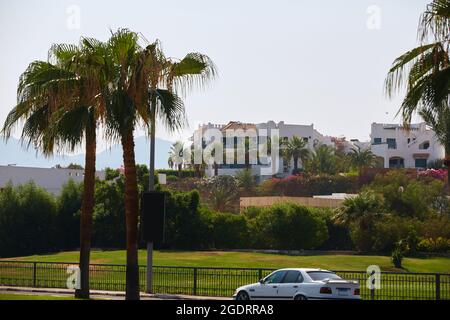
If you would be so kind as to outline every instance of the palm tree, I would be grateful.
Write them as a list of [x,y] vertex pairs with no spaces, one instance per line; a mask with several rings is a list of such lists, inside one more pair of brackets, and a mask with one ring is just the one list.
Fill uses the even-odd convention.
[[[154,155],[155,123],[157,113],[168,129],[180,128],[184,123],[184,106],[182,101],[174,91],[157,87],[151,84],[158,83],[161,54],[157,42],[143,47],[139,44],[147,42],[136,33],[125,29],[120,29],[112,35],[107,44],[108,48],[105,66],[108,82],[107,94],[109,98],[106,119],[106,136],[113,140],[120,140],[123,150],[123,157],[125,173],[125,207],[127,243],[126,299],[139,299],[138,244],[138,214],[139,204],[134,147],[134,130],[138,125],[151,134],[152,140],[151,145],[152,155]],[[153,191],[154,181],[154,165],[150,169],[149,189]]]
[[306,164],[308,170],[314,173],[336,174],[336,157],[333,148],[324,144],[319,144],[321,145],[316,146],[313,153],[312,153],[310,158]]
[[142,58],[145,63],[140,78],[142,89],[146,89],[149,95],[150,111],[150,181],[149,186],[150,190],[154,190],[155,150],[155,139],[156,117],[158,116],[164,122],[166,129],[171,131],[179,129],[184,125],[185,121],[184,107],[181,100],[176,103],[167,103],[167,97],[173,96],[177,97],[176,92],[180,91],[184,93],[194,85],[203,86],[215,77],[216,73],[216,69],[210,58],[205,55],[198,53],[188,53],[183,59],[179,60],[166,57],[161,48],[159,41],[155,42],[147,46],[143,52]]
[[359,230],[360,237],[358,245],[362,251],[370,251],[372,248],[373,242],[371,238],[371,230],[373,229],[375,220],[383,215],[382,211],[383,205],[383,198],[379,195],[372,191],[365,191],[355,197],[345,199],[341,207],[337,211],[337,212],[333,218],[334,223],[350,226],[351,224],[356,225]]
[[177,167],[178,171],[179,178],[181,178],[181,173],[183,166],[185,157],[189,152],[189,150],[184,147],[184,143],[181,141],[176,141],[171,147],[169,153],[170,154],[169,158],[171,159],[173,164]]
[[[412,116],[416,113],[420,115],[428,114],[424,119],[436,132],[442,132],[442,125],[446,122],[447,110],[449,108],[450,72],[449,45],[450,37],[450,2],[446,0],[434,0],[427,7],[420,20],[418,30],[419,46],[407,52],[396,59],[387,76],[385,86],[388,97],[401,90],[406,86],[406,94],[399,111],[402,115],[404,123],[407,127],[411,121]],[[438,139],[444,142],[446,157],[446,166],[450,170],[450,149],[445,138],[450,135],[446,133]],[[432,126],[439,123],[439,128]],[[432,119],[436,121],[427,122]]]
[[356,168],[358,168],[359,179],[361,179],[362,175],[363,168],[374,167],[376,163],[376,158],[374,154],[372,153],[370,149],[366,149],[362,150],[360,146],[356,146],[356,148],[352,148],[348,155],[350,159],[351,164]]
[[101,50],[101,43],[93,39],[82,38],[79,46],[69,45],[55,45],[49,50],[49,62],[38,61],[32,62],[20,78],[18,89],[18,103],[8,115],[2,131],[7,139],[10,135],[12,128],[22,120],[25,121],[21,136],[22,141],[28,140],[28,148],[32,143],[37,147],[47,156],[52,155],[56,147],[59,151],[68,150],[72,151],[81,144],[84,137],[85,145],[85,168],[83,197],[81,213],[80,234],[80,254],[81,288],[74,294],[80,298],[89,298],[89,266],[95,179],[96,133],[97,122],[104,109],[104,103],[101,93],[101,78],[97,68],[90,63]]
[[300,159],[303,165],[305,164],[310,155],[309,149],[307,147],[307,142],[297,136],[293,136],[291,139],[283,143],[284,148],[283,149],[283,154],[285,161],[289,162],[292,158],[294,162],[294,167],[293,172],[294,174],[298,172],[298,160]]

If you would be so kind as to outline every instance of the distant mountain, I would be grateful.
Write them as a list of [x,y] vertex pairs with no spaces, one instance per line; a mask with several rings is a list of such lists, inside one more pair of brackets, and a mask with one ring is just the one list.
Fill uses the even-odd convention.
[[[79,164],[84,166],[84,154],[60,156],[55,156],[50,158],[46,158],[31,147],[27,151],[25,147],[21,145],[20,141],[11,137],[6,144],[3,140],[0,140],[0,165],[15,164],[18,166],[43,167],[52,167],[58,164],[65,167],[71,163]],[[122,149],[120,145],[115,145],[108,149],[97,154],[97,162],[96,166],[98,170],[104,169],[105,167],[118,168],[123,165],[122,153]],[[168,168],[167,161],[168,155],[172,142],[162,139],[156,138],[155,149],[156,149],[155,160],[155,168]],[[135,148],[136,164],[149,164],[150,143],[145,137],[135,137]]]

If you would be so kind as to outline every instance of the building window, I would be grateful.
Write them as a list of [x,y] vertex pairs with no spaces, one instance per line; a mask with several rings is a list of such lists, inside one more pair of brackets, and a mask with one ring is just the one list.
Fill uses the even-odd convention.
[[389,159],[389,168],[404,168],[404,159],[399,157],[394,157]]
[[382,143],[382,139],[380,138],[374,138],[373,144],[376,145],[381,144]]
[[419,145],[419,149],[425,150],[429,148],[430,147],[430,143],[429,141],[425,141]]
[[415,167],[418,168],[426,168],[427,166],[427,159],[415,159]]
[[386,140],[388,147],[388,149],[396,149],[397,145],[396,143],[396,139],[394,138],[387,138]]

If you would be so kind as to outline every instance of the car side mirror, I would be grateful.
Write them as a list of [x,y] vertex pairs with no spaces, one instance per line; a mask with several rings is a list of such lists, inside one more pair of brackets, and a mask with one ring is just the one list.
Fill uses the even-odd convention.
[[264,279],[260,279],[259,282],[261,284],[265,284]]

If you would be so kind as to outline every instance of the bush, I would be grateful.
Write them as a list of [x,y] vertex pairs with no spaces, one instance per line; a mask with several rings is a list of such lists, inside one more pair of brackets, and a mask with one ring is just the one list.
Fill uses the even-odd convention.
[[431,238],[422,239],[419,243],[418,245],[418,249],[419,251],[428,252],[445,252],[449,250],[450,250],[450,240],[445,238],[439,237],[435,239]]
[[156,174],[165,174],[168,176],[166,177],[174,176],[178,178],[189,178],[195,177],[195,171],[193,170],[187,170],[185,169],[180,171],[176,170],[168,169],[158,169],[156,172]]
[[440,210],[446,211],[445,204],[445,194],[444,183],[439,180],[431,178],[424,178],[419,180],[415,177],[410,176],[406,171],[399,170],[389,172],[384,175],[377,175],[374,181],[368,188],[383,196],[385,209],[388,212],[394,213],[404,217],[417,217],[423,219],[436,208],[433,206],[438,203]]
[[301,175],[291,176],[282,179],[274,178],[267,180],[260,185],[260,192],[262,195],[273,196],[294,196],[309,197],[315,195],[325,195],[335,193],[355,193],[358,189],[358,178],[353,176],[345,176],[337,175],[333,176],[327,175],[311,176],[300,174]]
[[97,247],[108,248],[125,248],[126,231],[125,228],[124,185],[124,179],[122,175],[121,176],[112,181],[97,181],[95,189],[95,202],[93,216],[93,224],[92,245]]
[[58,198],[57,199],[57,204],[56,231],[57,245],[59,249],[74,249],[79,247],[80,241],[80,237],[79,233],[80,227],[80,219],[83,189],[83,184],[74,182],[73,180],[71,180],[65,185],[64,185]]
[[41,188],[37,187],[32,181],[25,184],[14,187],[10,184],[5,187],[0,194],[0,257],[16,256],[47,252],[55,250],[58,241],[55,236],[55,223],[57,210],[57,206],[54,197]]
[[212,247],[219,249],[233,249],[248,248],[250,241],[247,225],[247,221],[243,215],[239,215],[227,213],[222,213],[208,212],[209,218],[210,218]]
[[164,247],[174,249],[202,249],[210,247],[210,234],[208,216],[200,214],[199,201],[199,195],[198,191],[194,190],[186,193],[170,192],[166,191],[166,225],[165,242]]
[[313,249],[318,247],[324,243],[328,237],[328,232],[325,219],[319,216],[315,209],[305,207],[294,204],[282,204],[265,208],[251,209],[250,213],[244,212],[248,220],[249,231],[252,236],[252,247],[266,249]]

